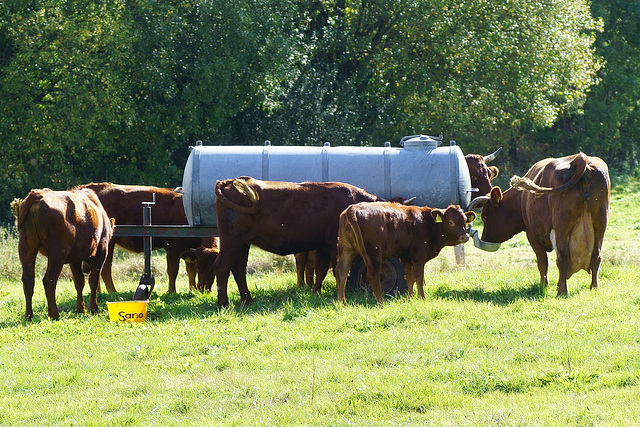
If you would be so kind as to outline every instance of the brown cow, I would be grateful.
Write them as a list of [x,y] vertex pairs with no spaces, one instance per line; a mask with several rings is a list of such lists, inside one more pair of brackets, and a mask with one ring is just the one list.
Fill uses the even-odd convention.
[[232,271],[238,286],[242,302],[249,303],[252,299],[246,284],[246,268],[249,250],[251,243],[274,254],[285,255],[316,250],[316,262],[317,276],[313,291],[319,293],[331,261],[336,254],[338,222],[340,213],[351,204],[363,201],[376,201],[377,197],[349,184],[337,183],[293,183],[257,180],[249,177],[217,181],[215,189],[216,199],[215,203],[220,243],[220,251],[214,265],[217,281],[219,306],[228,306],[227,285],[229,275]]
[[[500,147],[494,152],[486,156],[475,154],[469,154],[464,157],[469,171],[470,179],[472,188],[477,188],[479,191],[471,193],[471,200],[483,195],[487,195],[492,188],[491,181],[499,175],[499,169],[495,166],[488,166],[487,163],[494,160],[502,148]],[[312,251],[311,253],[305,253],[295,254],[297,281],[298,286],[303,287],[306,285],[310,286],[313,284],[313,280],[315,269],[315,255]],[[389,201],[400,201],[392,199]]]
[[491,190],[490,195],[478,200],[484,204],[481,215],[484,223],[482,241],[502,243],[522,231],[526,232],[528,240],[536,254],[541,284],[548,285],[548,263],[547,252],[556,250],[559,275],[557,291],[558,296],[567,294],[567,280],[576,272],[582,269],[592,274],[591,290],[598,287],[598,272],[601,260],[601,247],[608,219],[610,192],[610,180],[606,163],[599,158],[578,154],[561,158],[549,158],[538,162],[529,169],[524,178],[513,177],[511,181],[512,187],[503,193],[497,186]]
[[[306,285],[311,287],[314,282],[314,275],[316,272],[316,254],[314,250],[309,252],[299,253],[294,254],[296,267],[297,285],[302,288]],[[376,201],[383,201],[396,202],[405,205],[409,205],[417,198],[415,197],[408,199],[401,197],[395,197],[389,200],[379,199],[378,197]],[[332,258],[330,267],[334,269],[336,260]]]
[[501,148],[487,156],[483,156],[476,154],[469,154],[465,156],[465,158],[469,171],[472,188],[477,188],[479,191],[471,193],[471,200],[472,200],[480,196],[486,195],[492,190],[491,181],[498,176],[499,172],[498,168],[495,166],[487,166],[487,163],[495,159]]
[[59,313],[55,299],[57,281],[64,264],[69,264],[77,293],[76,311],[80,313],[86,312],[82,294],[84,286],[83,260],[90,265],[89,281],[90,291],[89,309],[92,314],[98,313],[97,296],[99,276],[109,249],[109,244],[113,231],[113,219],[109,219],[98,198],[92,190],[53,191],[49,189],[37,189],[31,191],[24,201],[15,201],[12,207],[16,216],[19,233],[18,250],[23,272],[22,278],[26,304],[25,318],[31,320],[33,316],[32,303],[35,275],[35,264],[38,252],[48,258],[47,268],[43,280],[47,301],[49,318],[59,319]]
[[208,237],[202,239],[201,245],[195,251],[198,274],[198,282],[197,287],[199,291],[211,291],[212,286],[215,276],[214,264],[219,252],[218,242],[218,238],[214,237]]
[[[160,188],[152,186],[121,185],[105,182],[82,185],[76,188],[90,188],[96,192],[109,216],[115,218],[116,225],[143,225],[143,215],[142,202],[151,202],[155,194],[155,203],[151,209],[151,223],[160,225],[188,225],[182,201],[182,195],[169,188]],[[175,293],[177,288],[175,284],[181,258],[185,259],[185,264],[189,280],[189,289],[193,290],[200,287],[204,288],[204,283],[196,285],[196,276],[198,272],[198,261],[213,265],[217,251],[217,240],[208,238],[209,251],[200,251],[214,256],[206,260],[199,256],[197,261],[192,255],[202,244],[203,239],[195,237],[152,237],[153,249],[166,249],[167,271],[169,279],[168,293]],[[114,236],[111,242],[109,254],[102,272],[102,277],[108,292],[116,292],[112,275],[113,248],[115,244],[129,251],[140,254],[144,250],[143,237]]]
[[465,227],[467,223],[471,223],[476,217],[473,212],[464,213],[457,205],[451,205],[445,210],[427,207],[409,206],[386,202],[360,203],[348,207],[340,216],[338,240],[338,260],[335,272],[337,287],[337,299],[346,304],[345,291],[346,282],[350,267],[356,255],[360,255],[367,269],[367,278],[378,304],[383,304],[381,284],[381,268],[384,260],[390,257],[399,257],[405,266],[405,274],[409,296],[413,296],[413,282],[417,283],[419,297],[424,298],[423,282],[424,268],[426,262],[436,257],[444,246],[454,246],[468,241],[469,237]]

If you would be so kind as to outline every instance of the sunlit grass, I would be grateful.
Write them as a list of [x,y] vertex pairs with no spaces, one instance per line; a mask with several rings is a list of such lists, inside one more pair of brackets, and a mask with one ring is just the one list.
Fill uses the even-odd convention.
[[48,320],[41,282],[36,283],[33,323],[23,321],[24,304],[15,236],[7,234],[0,243],[2,273],[0,292],[0,423],[8,425],[163,425],[170,424],[205,425],[518,425],[633,425],[640,416],[640,285],[637,232],[633,218],[638,209],[637,195],[620,188],[612,198],[611,219],[604,246],[600,290],[589,291],[590,277],[583,271],[570,278],[568,298],[555,298],[557,271],[552,257],[549,289],[540,288],[534,254],[521,234],[492,254],[465,246],[466,265],[457,265],[451,247],[426,265],[425,300],[396,296],[379,309],[372,295],[351,289],[347,295],[347,307],[336,303],[335,281],[330,273],[319,296],[297,287],[292,260],[252,249],[249,286],[256,303],[242,307],[234,282],[230,281],[230,308],[218,310],[215,294],[189,293],[183,266],[178,281],[178,294],[167,294],[164,255],[160,252],[151,260],[157,280],[146,323],[133,325],[109,322],[105,302],[131,298],[142,269],[142,256],[117,253],[116,294],[100,294],[100,313],[95,316],[73,313],[75,294],[69,276],[60,279],[57,302],[64,311],[59,322]]

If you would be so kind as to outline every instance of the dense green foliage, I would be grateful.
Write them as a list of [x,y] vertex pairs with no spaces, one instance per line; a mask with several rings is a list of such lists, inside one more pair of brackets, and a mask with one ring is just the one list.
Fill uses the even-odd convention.
[[[64,311],[59,321],[48,321],[42,285],[36,286],[33,323],[23,321],[24,305],[15,235],[0,232],[0,423],[4,425],[192,425],[271,426],[277,425],[342,426],[353,425],[516,426],[634,426],[640,416],[640,338],[640,242],[638,221],[628,221],[640,209],[639,181],[616,184],[612,194],[610,223],[603,244],[600,290],[590,291],[590,275],[579,271],[569,281],[568,298],[555,298],[555,288],[539,289],[535,259],[523,233],[504,243],[497,253],[485,253],[465,244],[467,267],[456,266],[451,247],[427,264],[425,299],[398,297],[379,308],[371,295],[358,291],[347,292],[348,305],[337,304],[334,276],[327,277],[321,296],[297,287],[291,261],[252,249],[249,284],[256,302],[243,308],[233,284],[230,309],[217,309],[215,294],[188,293],[185,273],[178,280],[178,294],[167,294],[164,258],[157,254],[152,263],[158,271],[156,288],[150,302],[147,323],[130,325],[109,322],[105,302],[131,297],[142,269],[141,255],[118,253],[114,269],[119,293],[99,295],[99,315],[74,314],[75,291],[68,275],[58,283],[57,301]],[[557,280],[557,268],[551,260],[550,282]],[[45,271],[41,256],[37,276]]]
[[0,3],[0,156],[0,220],[9,221],[7,202],[37,187],[68,188],[76,184],[103,180],[171,186],[179,185],[189,146],[199,139],[211,144],[258,144],[267,139],[278,145],[318,144],[329,140],[335,145],[378,145],[414,133],[444,134],[446,139],[455,139],[465,152],[485,153],[502,145],[508,148],[498,164],[506,173],[522,171],[545,154],[570,154],[580,149],[603,157],[617,170],[635,166],[638,156],[636,133],[638,86],[635,72],[638,56],[637,5],[615,0],[594,0],[591,11],[586,0],[433,1],[317,0],[305,3],[282,0],[232,2],[228,0],[173,0],[161,2],[146,0],[8,0]]

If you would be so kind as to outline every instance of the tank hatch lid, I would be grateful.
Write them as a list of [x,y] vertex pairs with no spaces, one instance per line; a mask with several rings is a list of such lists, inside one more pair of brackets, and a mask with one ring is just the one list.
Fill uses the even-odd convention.
[[402,137],[400,141],[400,145],[405,148],[435,148],[439,146],[442,142],[443,137],[442,134],[438,137],[431,136],[425,135],[414,135]]

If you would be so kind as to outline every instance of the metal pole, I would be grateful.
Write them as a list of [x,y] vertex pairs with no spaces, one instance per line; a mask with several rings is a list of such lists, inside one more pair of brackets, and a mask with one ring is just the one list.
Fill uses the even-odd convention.
[[[151,258],[152,239],[151,235],[143,237],[144,247],[144,273],[147,277],[151,277],[151,263],[150,256]],[[143,225],[151,225],[151,203],[147,202],[143,202]]]
[[[149,235],[143,237],[144,263],[144,272],[140,279],[139,285],[134,294],[133,300],[148,300],[154,287],[155,281],[151,273],[151,259],[152,237]],[[155,204],[155,194],[153,194],[153,202],[142,202],[143,208],[143,226],[147,226],[151,225],[151,205]]]

